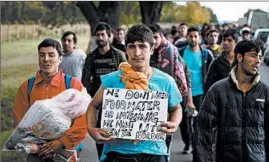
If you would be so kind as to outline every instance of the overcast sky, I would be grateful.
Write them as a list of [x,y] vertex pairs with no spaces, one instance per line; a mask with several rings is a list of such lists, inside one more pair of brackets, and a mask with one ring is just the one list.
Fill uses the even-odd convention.
[[[247,9],[260,9],[264,11],[269,12],[269,2],[201,2],[199,3],[203,6],[210,7],[217,16],[218,20],[221,21],[237,21],[238,19],[243,17],[244,13],[245,13],[249,10]],[[176,2],[181,5],[185,5],[187,3],[185,2]]]

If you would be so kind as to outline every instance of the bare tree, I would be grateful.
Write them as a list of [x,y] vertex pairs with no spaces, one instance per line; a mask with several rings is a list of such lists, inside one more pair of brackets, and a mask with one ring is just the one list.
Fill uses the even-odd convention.
[[86,1],[81,1],[77,2],[77,5],[80,9],[84,16],[87,20],[91,28],[91,39],[89,43],[88,50],[87,48],[86,53],[90,53],[89,52],[96,48],[94,32],[94,29],[99,22],[106,22],[111,25],[112,28],[117,28],[119,24],[120,16],[120,8],[121,2],[119,1],[102,1],[98,2]]
[[164,2],[160,1],[140,1],[140,9],[141,11],[142,23],[146,24],[146,25],[158,23],[160,19],[161,14],[162,6]]

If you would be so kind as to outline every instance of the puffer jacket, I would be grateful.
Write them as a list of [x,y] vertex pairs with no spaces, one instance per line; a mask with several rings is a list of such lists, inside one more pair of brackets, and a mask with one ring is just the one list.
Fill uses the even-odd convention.
[[222,79],[223,79],[230,75],[229,74],[232,68],[232,65],[230,65],[229,61],[226,59],[223,53],[222,53],[214,60],[213,60],[209,67],[209,68],[206,79],[205,84],[205,94],[213,84]]
[[269,162],[268,155],[269,136],[268,132],[269,126],[269,87],[259,80],[260,75],[257,75],[253,82],[253,85],[249,91],[244,94],[238,87],[235,75],[235,66],[229,76],[213,85],[206,95],[197,118],[197,124],[196,122],[194,141],[195,139],[193,159],[194,162],[214,162],[212,161],[221,162]]

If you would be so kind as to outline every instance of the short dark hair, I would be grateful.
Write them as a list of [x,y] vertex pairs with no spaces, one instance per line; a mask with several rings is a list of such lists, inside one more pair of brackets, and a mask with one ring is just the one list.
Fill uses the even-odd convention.
[[122,31],[120,30],[124,31],[125,34],[125,29],[120,27],[116,29],[117,32]]
[[237,44],[235,47],[234,54],[235,52],[235,64],[237,64],[238,63],[237,56],[239,53],[243,56],[244,56],[246,52],[256,51],[254,52],[259,53],[261,51],[262,43],[262,42],[257,39],[253,39],[251,40],[243,40],[238,43]]
[[111,32],[112,30],[109,24],[108,24],[104,22],[101,22],[98,24],[97,25],[95,28],[94,33],[95,35],[97,31],[106,30],[106,32],[109,38],[111,36]]
[[77,37],[75,33],[71,31],[68,31],[64,33],[63,34],[61,39],[62,41],[66,38],[65,37],[69,35],[73,35],[73,40],[76,45],[77,41]]
[[40,48],[45,47],[52,47],[56,49],[59,54],[59,56],[62,56],[63,54],[62,48],[60,43],[56,40],[49,38],[47,38],[43,40],[38,46],[38,51],[40,51]]
[[125,39],[125,44],[127,47],[128,43],[134,43],[135,41],[144,42],[148,42],[150,45],[151,48],[153,45],[153,33],[150,28],[143,24],[138,24],[133,26],[127,31],[127,33]]
[[234,39],[237,44],[239,36],[236,30],[237,29],[228,29],[228,30],[224,32],[223,37],[224,38],[226,38],[230,36]]
[[220,32],[216,29],[209,29],[206,33],[206,37],[208,37],[208,35],[214,32],[218,33]]
[[164,34],[165,38],[173,38],[173,35],[169,32],[165,32]]
[[154,33],[156,33],[156,32],[160,34],[160,35],[164,33],[164,32],[160,25],[156,24],[151,24],[153,25],[149,25],[150,30]]
[[251,32],[247,30],[243,30],[242,33],[242,34],[249,33]]
[[227,23],[223,23],[222,26],[223,27],[228,26],[228,24]]
[[187,26],[188,28],[188,24],[184,22],[179,25],[180,26]]
[[194,26],[193,26],[189,28],[188,27],[187,35],[189,35],[189,33],[195,31],[199,33],[200,35],[200,32],[198,28]]

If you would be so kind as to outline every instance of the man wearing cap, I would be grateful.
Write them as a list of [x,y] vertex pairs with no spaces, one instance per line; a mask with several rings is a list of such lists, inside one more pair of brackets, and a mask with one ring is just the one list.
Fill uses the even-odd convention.
[[250,28],[249,27],[245,27],[241,30],[241,34],[242,40],[249,40],[250,38]]

